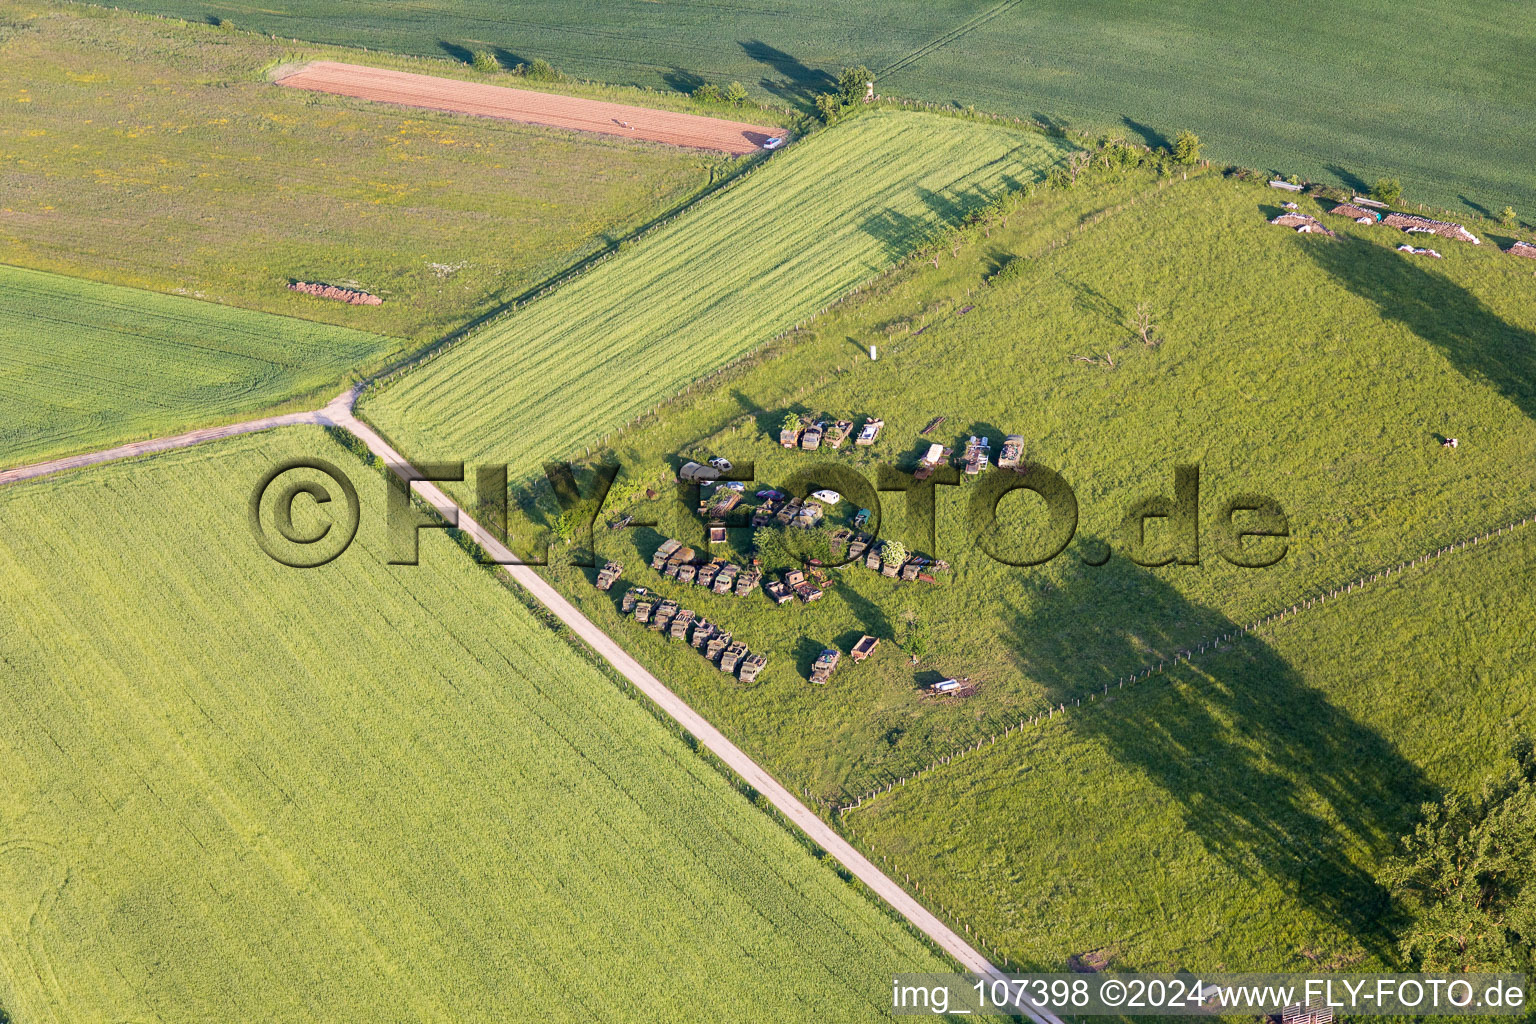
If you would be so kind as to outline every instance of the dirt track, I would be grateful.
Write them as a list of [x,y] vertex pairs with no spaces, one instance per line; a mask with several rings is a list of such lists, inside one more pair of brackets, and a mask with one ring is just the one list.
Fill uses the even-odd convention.
[[520,122],[640,139],[686,147],[718,150],[737,155],[757,151],[768,137],[781,133],[780,129],[687,114],[328,61],[314,61],[278,79],[279,85],[414,107],[501,118]]

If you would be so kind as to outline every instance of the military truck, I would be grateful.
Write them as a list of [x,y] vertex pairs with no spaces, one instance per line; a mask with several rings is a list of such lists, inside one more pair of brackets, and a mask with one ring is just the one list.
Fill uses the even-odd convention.
[[743,657],[747,655],[748,649],[744,643],[736,642],[729,645],[722,654],[719,667],[722,672],[733,673]]
[[810,674],[809,681],[814,684],[823,685],[828,682],[840,659],[840,652],[835,649],[825,649],[814,661]]
[[758,586],[762,576],[761,570],[749,569],[739,573],[734,586],[734,596],[742,597],[747,595]]
[[644,587],[632,586],[626,591],[621,600],[620,610],[622,614],[627,615],[632,614],[639,600],[650,592]]
[[623,567],[620,563],[608,560],[596,578],[596,585],[599,590],[606,591],[616,582],[622,573]]
[[739,676],[743,683],[753,683],[766,664],[767,660],[766,655],[760,653],[750,654],[742,661]]
[[732,590],[736,578],[741,568],[733,563],[727,563],[716,576],[712,589],[713,593],[722,595],[727,594]]
[[702,651],[706,642],[714,636],[717,631],[715,626],[703,618],[695,620],[691,641],[693,647]]
[[653,555],[650,565],[653,570],[660,571],[676,551],[682,546],[680,541],[669,537],[657,550]]
[[824,433],[823,442],[833,449],[838,449],[852,432],[853,424],[852,420],[838,420]]
[[722,565],[718,562],[712,562],[698,568],[696,582],[699,586],[710,589]]
[[855,445],[868,446],[875,444],[885,424],[884,420],[870,417],[863,425],[855,441]]
[[804,450],[817,450],[820,446],[824,430],[823,422],[818,421],[808,425],[802,434],[799,447]]
[[1023,455],[1024,439],[1021,435],[1008,435],[996,460],[998,468],[1020,469]]
[[641,625],[646,625],[650,622],[655,605],[652,600],[642,600],[637,602],[634,608],[634,616],[637,623]]
[[686,638],[688,629],[695,617],[695,613],[688,609],[681,609],[671,621],[668,634],[670,639],[677,640],[682,640]]
[[706,642],[705,653],[706,658],[712,662],[717,660],[721,654],[731,644],[731,636],[730,632],[719,631]]
[[677,578],[680,583],[693,584],[697,571],[697,567],[691,564],[685,563],[678,567]]
[[673,618],[679,610],[679,603],[671,598],[662,601],[653,614],[649,627],[653,631],[660,632],[667,628]]

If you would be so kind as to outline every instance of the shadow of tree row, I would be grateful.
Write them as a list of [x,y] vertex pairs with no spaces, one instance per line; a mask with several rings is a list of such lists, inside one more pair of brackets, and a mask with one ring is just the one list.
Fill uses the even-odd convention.
[[[1271,880],[1313,914],[1348,934],[1369,951],[1391,960],[1391,938],[1384,927],[1391,901],[1372,875],[1355,860],[1388,856],[1422,802],[1435,796],[1421,772],[1378,733],[1333,704],[1262,640],[1244,636],[1230,650],[1156,676],[1067,714],[1064,726],[1101,747],[1120,768],[1148,781],[1176,804],[1186,826],[1215,858],[1244,880]],[[1125,666],[1145,664],[1200,639],[1232,632],[1237,626],[1220,613],[1191,603],[1156,574],[1117,558],[1099,569],[1074,561],[1062,585],[1043,597],[1032,613],[1015,607],[1010,639],[1017,655],[1053,703],[1070,703],[1123,673]]]

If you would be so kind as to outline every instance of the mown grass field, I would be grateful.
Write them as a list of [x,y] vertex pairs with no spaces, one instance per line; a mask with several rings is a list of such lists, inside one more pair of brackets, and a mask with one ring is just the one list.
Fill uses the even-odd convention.
[[490,0],[459,0],[423,6],[365,4],[350,0],[274,5],[243,0],[134,0],[129,6],[195,19],[220,18],[261,32],[463,59],[471,49],[494,48],[508,64],[542,58],[573,74],[605,81],[688,90],[703,81],[741,81],[761,94],[806,106],[846,65],[867,64],[883,91],[1118,132],[1150,142],[1186,126],[1202,134],[1215,158],[1340,183],[1398,174],[1415,198],[1469,209],[1536,208],[1526,144],[1536,81],[1526,57],[1536,42],[1536,25],[1522,6],[1459,2],[1417,6],[1370,0],[1336,16],[1295,0],[1264,6],[1221,0],[1171,8],[1117,0],[1086,5],[1057,0],[1038,3],[862,3],[829,6],[800,1],[756,8],[646,3],[520,4],[514,12]]
[[[72,5],[3,0],[0,9],[0,261],[364,329],[421,343],[484,315],[690,197],[725,168],[721,157],[667,147],[278,89],[265,74],[279,63],[325,58],[419,69],[422,63]],[[379,307],[351,306],[288,292],[293,279],[360,287],[385,299]]]
[[351,372],[377,362],[398,348],[398,342],[375,334],[34,271],[0,266],[0,405],[0,468],[240,418],[299,397],[319,402],[341,388]]
[[[742,1005],[771,1020],[864,1020],[881,1016],[892,971],[943,969],[941,961],[788,834],[440,534],[426,538],[420,566],[388,567],[381,481],[312,427],[251,436],[0,490],[3,633],[0,637],[3,778],[0,782],[0,1002],[17,1021],[402,1020],[739,1020]],[[252,485],[276,462],[317,455],[340,463],[362,492],[362,527],[352,549],[319,570],[288,569],[258,551],[246,519]],[[305,500],[295,514],[302,531],[320,516]]]
[[[760,487],[820,462],[859,470],[873,484],[878,461],[909,469],[930,440],[960,446],[967,434],[1024,435],[1028,458],[1059,471],[1077,491],[1078,538],[1055,562],[1032,568],[1005,567],[977,549],[968,504],[977,484],[939,489],[937,553],[906,518],[902,494],[880,494],[884,535],[954,563],[938,586],[894,583],[857,566],[834,571],[835,584],[818,604],[775,607],[764,597],[718,597],[664,580],[645,565],[662,536],[702,527],[666,500],[635,506],[657,528],[596,534],[597,556],[625,563],[627,579],[671,595],[771,658],[753,686],[729,682],[695,655],[620,620],[614,595],[592,591],[589,572],[558,568],[570,594],[739,742],[788,780],[832,801],[869,790],[1045,706],[1062,658],[1080,667],[1079,685],[1092,690],[1207,635],[1196,606],[1241,623],[1384,566],[1530,513],[1536,451],[1533,280],[1527,263],[1484,245],[1444,242],[1445,260],[1412,260],[1392,250],[1404,235],[1324,216],[1341,237],[1302,236],[1269,224],[1274,192],[1212,175],[1158,183],[1139,174],[1065,192],[1049,191],[956,257],[906,268],[717,387],[667,406],[656,421],[613,442],[627,481],[662,479],[684,459],[718,454],[755,465]],[[1128,562],[1118,520],[1143,495],[1172,495],[1175,465],[1201,467],[1201,564],[1144,570]],[[1219,557],[1215,532],[1223,500],[1242,491],[1271,495],[1286,510],[1292,534],[1286,559],[1270,569],[1238,569]],[[774,443],[785,410],[828,419],[880,415],[888,422],[877,448],[787,453]],[[826,691],[805,682],[811,659],[825,645],[847,649],[864,632],[886,641],[870,663],[840,671]],[[928,626],[933,649],[915,666],[891,643],[909,614]],[[927,681],[969,675],[981,688],[963,702],[934,702],[919,693]],[[1032,506],[1011,497],[1000,508],[1007,537],[1027,542]],[[1159,344],[1147,348],[1126,323],[1138,301],[1154,308]],[[1105,540],[1115,552],[1106,566],[1080,578],[1087,540]],[[730,550],[745,558],[752,534],[734,533]],[[918,432],[939,415],[948,419],[928,438]],[[871,341],[882,347],[878,363],[863,354]],[[1458,450],[1441,449],[1440,436],[1458,437]],[[1115,368],[1078,361],[1111,355]],[[1068,588],[1092,600],[1064,600]]]
[[1040,134],[928,115],[884,112],[862,117],[815,136],[774,158],[723,194],[711,198],[594,269],[443,351],[441,355],[366,393],[359,409],[409,456],[423,461],[508,462],[513,480],[537,473],[540,461],[572,455],[805,318],[891,265],[927,234],[1010,188],[1036,179],[1066,152],[1060,142]]
[[[1375,873],[1417,818],[1419,802],[1446,791],[1473,789],[1500,762],[1516,734],[1536,728],[1532,635],[1536,527],[1528,526],[1307,611],[1262,633],[1000,740],[846,815],[860,842],[918,880],[919,890],[1020,963],[1061,970],[1070,956],[1100,950],[1117,968],[1157,972],[1179,966],[1240,971],[1396,967],[1388,902]],[[1083,668],[1064,655],[1044,679],[1064,697],[1076,691]],[[1061,596],[1087,613],[1097,590],[1082,568]],[[1186,603],[1181,612],[1212,630],[1230,629],[1219,611]],[[1106,622],[1105,643],[1137,647],[1139,634]]]

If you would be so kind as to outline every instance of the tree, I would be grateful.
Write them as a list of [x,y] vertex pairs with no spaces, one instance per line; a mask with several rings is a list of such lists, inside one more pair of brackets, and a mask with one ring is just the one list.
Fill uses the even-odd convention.
[[1536,751],[1529,739],[1521,739],[1511,749],[1513,764],[1487,781],[1476,796],[1454,793],[1440,803],[1423,805],[1421,821],[1403,843],[1403,853],[1384,868],[1382,878],[1411,920],[1400,941],[1400,950],[1415,969],[1427,972],[1529,970],[1536,968]]
[[1377,179],[1371,189],[1371,197],[1381,202],[1390,204],[1395,203],[1402,197],[1402,187],[1400,181],[1395,178],[1382,177]]
[[695,100],[707,102],[719,102],[722,98],[722,94],[720,88],[716,85],[712,83],[706,83],[694,89],[692,96]]
[[1500,213],[1500,222],[1507,225],[1512,225],[1516,222],[1517,216],[1515,209],[1511,206],[1506,205]]
[[737,81],[732,81],[725,90],[725,99],[734,106],[739,106],[747,100],[748,94],[746,89],[743,84]]
[[799,429],[801,424],[801,418],[798,414],[791,412],[787,412],[781,420],[781,431],[794,431]]
[[1158,326],[1153,321],[1152,305],[1148,302],[1139,301],[1130,317],[1129,327],[1135,331],[1146,346],[1152,347],[1158,343],[1152,336]]
[[1073,183],[1077,182],[1080,173],[1087,168],[1091,160],[1091,155],[1086,151],[1077,151],[1069,155],[1068,162],[1068,167]]
[[481,50],[473,52],[471,63],[472,67],[477,71],[484,73],[492,73],[500,70],[500,65],[493,53],[486,50]]
[[844,104],[852,104],[863,100],[874,77],[867,67],[861,65],[854,67],[844,67],[838,78],[838,92]]
[[1198,162],[1200,158],[1201,142],[1199,136],[1190,130],[1184,129],[1176,134],[1172,151],[1175,161],[1180,164],[1192,165]]
[[883,563],[900,565],[905,563],[909,557],[909,553],[904,544],[898,540],[890,540],[883,544],[881,550],[881,558]]

